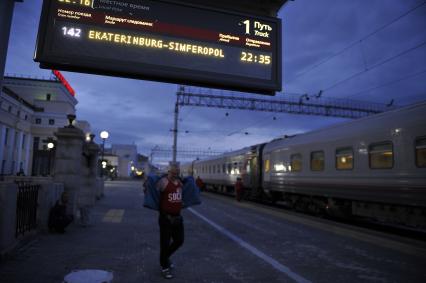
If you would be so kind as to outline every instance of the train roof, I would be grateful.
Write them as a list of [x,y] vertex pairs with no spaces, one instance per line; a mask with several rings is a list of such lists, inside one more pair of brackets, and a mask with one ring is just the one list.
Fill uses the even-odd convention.
[[273,140],[265,146],[265,150],[274,150],[275,148],[279,148],[285,145],[289,146],[295,144],[301,145],[305,144],[309,144],[313,142],[326,142],[332,140],[336,140],[351,137],[359,137],[360,133],[365,133],[376,130],[379,128],[398,128],[411,123],[426,123],[426,101],[423,102],[392,110],[378,114],[354,120],[341,123],[305,133]]
[[244,154],[250,151],[254,148],[256,148],[260,146],[261,145],[266,144],[264,143],[254,145],[245,147],[241,149],[224,153],[224,154],[213,156],[203,159],[197,160],[202,162],[206,161],[210,161],[222,158],[224,158],[236,156]]

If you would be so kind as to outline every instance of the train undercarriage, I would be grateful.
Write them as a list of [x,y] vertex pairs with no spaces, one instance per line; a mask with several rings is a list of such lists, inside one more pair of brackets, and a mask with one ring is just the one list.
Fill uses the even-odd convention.
[[[300,212],[322,217],[331,217],[341,219],[353,219],[357,218],[384,225],[390,225],[423,232],[426,232],[426,207],[420,207],[397,205],[353,200],[318,196],[313,196],[277,191],[262,190],[261,188],[256,189],[246,188],[244,194],[243,198],[247,200],[273,203],[279,203],[290,209]],[[235,196],[234,186],[207,184],[206,189],[213,192]]]

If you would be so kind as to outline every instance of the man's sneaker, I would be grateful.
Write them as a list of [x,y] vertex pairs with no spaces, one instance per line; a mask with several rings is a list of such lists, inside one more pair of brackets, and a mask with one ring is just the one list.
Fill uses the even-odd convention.
[[172,279],[173,277],[172,272],[171,274],[171,269],[169,268],[165,268],[167,269],[162,269],[162,276],[166,279]]
[[169,260],[168,263],[169,268],[173,270],[174,268],[175,270],[175,266],[173,262]]

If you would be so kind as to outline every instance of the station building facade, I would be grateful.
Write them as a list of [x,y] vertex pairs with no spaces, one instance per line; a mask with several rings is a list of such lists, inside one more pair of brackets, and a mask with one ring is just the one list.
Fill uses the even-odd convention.
[[[57,78],[42,79],[5,76],[0,98],[0,175],[14,175],[18,174],[31,175],[46,175],[49,170],[52,154],[47,147],[48,142],[56,140],[54,134],[58,128],[68,125],[67,114],[76,114],[76,106],[78,102],[71,87]],[[81,125],[82,130],[90,133],[90,124],[85,121],[78,121],[76,125]]]

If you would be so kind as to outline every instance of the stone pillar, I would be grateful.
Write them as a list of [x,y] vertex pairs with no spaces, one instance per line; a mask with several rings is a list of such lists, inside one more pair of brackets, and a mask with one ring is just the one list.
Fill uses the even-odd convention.
[[[18,140],[16,144],[17,144],[16,148],[17,150],[17,154],[15,168],[15,172],[19,172],[21,168],[22,157],[22,153],[23,135],[24,137],[23,131],[18,131]],[[22,168],[23,170],[23,166],[22,164]]]
[[79,196],[78,206],[80,210],[80,224],[86,226],[92,224],[90,220],[91,216],[91,208],[94,206],[97,195],[97,182],[96,184],[97,176],[98,158],[99,146],[93,142],[92,138],[90,143],[85,143],[83,147],[82,172],[82,184]]
[[57,142],[55,159],[54,178],[54,182],[64,183],[64,191],[69,194],[68,214],[69,212],[76,216],[78,198],[80,189],[82,182],[82,171],[81,167],[83,155],[83,146],[85,138],[83,131],[73,126],[71,122],[75,119],[75,115],[68,115],[70,121],[70,125],[60,129],[54,134],[57,138]]
[[25,175],[29,176],[31,172],[30,164],[29,161],[31,161],[30,150],[31,144],[32,146],[31,140],[32,142],[32,137],[30,133],[28,133],[26,138],[25,149],[25,156],[24,167],[24,171]]
[[100,199],[103,195],[103,185],[104,183],[103,178],[100,178],[99,165],[98,160],[99,162],[99,156],[100,148],[97,144],[93,142],[94,135],[91,135],[91,142],[89,143],[87,148],[90,155],[90,164],[89,181],[92,188],[95,189],[95,195],[96,199]]
[[15,238],[16,226],[16,213],[17,197],[18,189],[16,184],[11,182],[0,182],[0,257],[10,251],[16,246],[17,242]]
[[6,169],[5,173],[8,174],[13,175],[14,173],[15,166],[14,165],[15,160],[14,158],[15,146],[14,148],[15,140],[15,131],[17,131],[13,128],[9,128],[9,135],[7,143],[7,155],[5,159],[6,159]]

